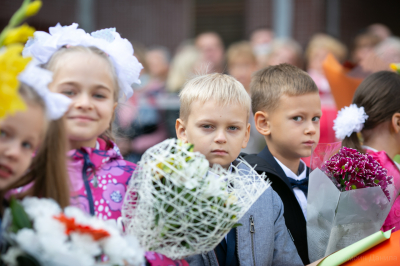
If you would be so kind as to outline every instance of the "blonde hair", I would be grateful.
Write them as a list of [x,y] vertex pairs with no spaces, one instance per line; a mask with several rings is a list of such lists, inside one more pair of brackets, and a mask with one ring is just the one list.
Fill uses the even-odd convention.
[[299,68],[289,64],[285,63],[280,65],[270,66],[260,70],[254,74],[250,85],[253,114],[259,111],[273,111],[278,105],[280,97],[285,94],[291,96],[303,95],[309,93],[318,93],[318,88],[310,76],[304,71]]
[[[292,52],[294,57],[293,60],[293,65],[298,66],[296,67],[302,68],[303,66],[303,59],[302,61],[303,51],[301,45],[296,41],[294,39],[288,38],[279,38],[272,41],[271,48],[270,52],[266,55],[267,63],[268,66],[270,61],[277,53],[278,53],[283,49],[288,49]],[[290,62],[286,62],[284,63],[288,63]]]
[[173,58],[168,76],[166,83],[166,87],[168,91],[173,92],[177,92],[182,89],[186,81],[191,78],[191,75],[195,75],[194,70],[195,65],[198,61],[200,59],[201,55],[199,51],[194,45],[189,45],[185,47]]
[[[66,166],[67,139],[65,131],[64,122],[61,117],[61,119],[49,122],[44,138],[35,156],[32,161],[28,172],[3,192],[1,194],[10,189],[17,188],[27,185],[33,182],[33,186],[25,192],[17,197],[31,196],[47,198],[51,198],[58,202],[61,207],[65,207],[69,205],[70,201],[69,179]],[[45,110],[45,104],[42,98],[37,94],[35,90],[25,84],[21,83],[19,92],[23,99],[28,103],[37,105],[41,107]]]
[[247,113],[250,113],[251,101],[250,97],[241,83],[229,75],[217,73],[213,73],[196,77],[187,82],[183,90],[179,94],[181,106],[180,111],[180,118],[183,120],[187,120],[191,110],[190,109],[191,104],[195,101],[199,101],[202,103],[212,100],[217,101],[219,105],[225,106],[232,103],[237,103],[244,107]]
[[228,66],[234,62],[236,58],[246,58],[248,59],[255,64],[257,64],[257,60],[255,55],[254,54],[253,49],[249,41],[242,41],[233,44],[228,48],[226,56],[227,60]]
[[334,55],[338,61],[342,62],[346,59],[348,51],[347,50],[346,46],[338,40],[333,37],[326,34],[318,33],[320,34],[315,34],[311,39],[307,47],[305,55],[307,61],[309,62],[311,58],[314,54],[316,50],[321,49],[325,49]]
[[[66,47],[63,47],[54,53],[50,59],[43,67],[55,73],[60,66],[61,58],[66,55],[72,53],[87,53],[97,55],[104,59],[106,61],[110,68],[111,75],[114,81],[115,90],[113,94],[115,102],[118,102],[118,98],[120,90],[119,82],[118,81],[118,77],[114,66],[111,60],[107,54],[103,51],[96,47],[91,46],[87,47],[83,46],[70,46]],[[113,130],[113,121],[115,118],[115,111],[111,119],[109,128],[99,137],[105,140],[107,144],[107,148],[113,147],[110,141],[115,141]]]

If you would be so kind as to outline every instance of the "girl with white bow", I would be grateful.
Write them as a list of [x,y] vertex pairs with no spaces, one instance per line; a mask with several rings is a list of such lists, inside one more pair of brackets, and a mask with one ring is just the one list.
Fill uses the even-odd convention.
[[[388,170],[388,175],[393,176],[394,185],[397,192],[397,196],[400,189],[400,169],[398,164],[393,160],[396,155],[400,153],[400,75],[387,71],[382,71],[373,74],[368,77],[360,84],[355,93],[352,104],[348,107],[343,108],[338,114],[337,118],[334,122],[334,128],[337,138],[342,140],[343,147],[344,146],[356,149],[360,152],[369,154]],[[400,229],[400,197],[397,197],[392,207],[390,212],[383,225],[382,230],[386,231],[396,227],[392,232]]]

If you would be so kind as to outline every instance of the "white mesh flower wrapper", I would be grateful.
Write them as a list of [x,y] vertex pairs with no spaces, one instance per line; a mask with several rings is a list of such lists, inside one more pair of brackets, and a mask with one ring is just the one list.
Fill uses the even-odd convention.
[[210,169],[209,164],[204,155],[182,148],[182,144],[173,139],[169,139],[147,150],[138,165],[129,184],[125,199],[122,213],[127,232],[136,236],[144,249],[158,252],[174,259],[209,251],[215,248],[230,230],[264,191],[271,185],[264,180],[265,176],[258,175],[251,167],[243,167],[243,161],[228,171],[219,166],[215,166]]

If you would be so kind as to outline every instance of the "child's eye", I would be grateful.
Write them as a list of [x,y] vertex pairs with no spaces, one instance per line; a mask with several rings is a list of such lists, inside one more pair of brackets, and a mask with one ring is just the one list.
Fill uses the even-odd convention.
[[63,90],[65,91],[61,91],[61,93],[69,97],[71,97],[75,95],[75,92],[71,90]]
[[233,131],[238,130],[238,127],[234,126],[230,126],[229,128],[228,126],[228,130],[232,130]]
[[312,120],[313,122],[317,122],[320,121],[320,117],[313,117]]
[[104,95],[100,94],[95,94],[93,95],[95,98],[102,99],[106,98]]
[[31,150],[33,147],[31,143],[27,142],[23,142],[22,145],[23,148],[26,149]]
[[210,125],[202,125],[201,127],[205,129],[210,129],[213,127]]
[[2,130],[0,130],[0,138],[5,138],[9,135],[8,134],[6,131]]
[[293,117],[293,120],[297,122],[298,122],[302,121],[302,117],[301,116],[300,116]]

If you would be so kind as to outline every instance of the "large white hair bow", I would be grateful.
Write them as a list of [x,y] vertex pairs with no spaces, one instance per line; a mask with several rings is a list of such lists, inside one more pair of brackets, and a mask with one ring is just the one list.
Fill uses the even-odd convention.
[[134,52],[132,45],[127,39],[121,38],[114,28],[100,30],[89,34],[82,29],[78,29],[78,23],[73,23],[72,25],[62,27],[59,23],[54,27],[49,27],[49,33],[38,31],[34,33],[34,38],[28,41],[23,52],[23,56],[31,56],[35,58],[42,64],[47,63],[51,57],[57,50],[66,45],[77,46],[83,46],[87,47],[92,46],[96,47],[108,54],[115,68],[118,78],[118,82],[121,89],[119,99],[129,99],[133,94],[132,83],[140,84],[139,75],[143,67],[142,65],[133,54]]
[[62,117],[68,109],[71,102],[71,99],[59,93],[55,93],[51,92],[48,88],[48,84],[52,82],[52,72],[41,68],[37,65],[38,62],[31,61],[26,67],[23,72],[19,73],[18,79],[22,82],[28,85],[34,89],[44,101],[46,109],[46,114],[49,120],[56,120]]
[[355,104],[351,104],[350,106],[342,108],[338,113],[337,117],[334,121],[333,130],[334,128],[336,138],[343,140],[346,136],[349,137],[354,132],[360,132],[363,128],[365,122],[368,118],[368,116],[365,112],[364,107],[359,107]]

